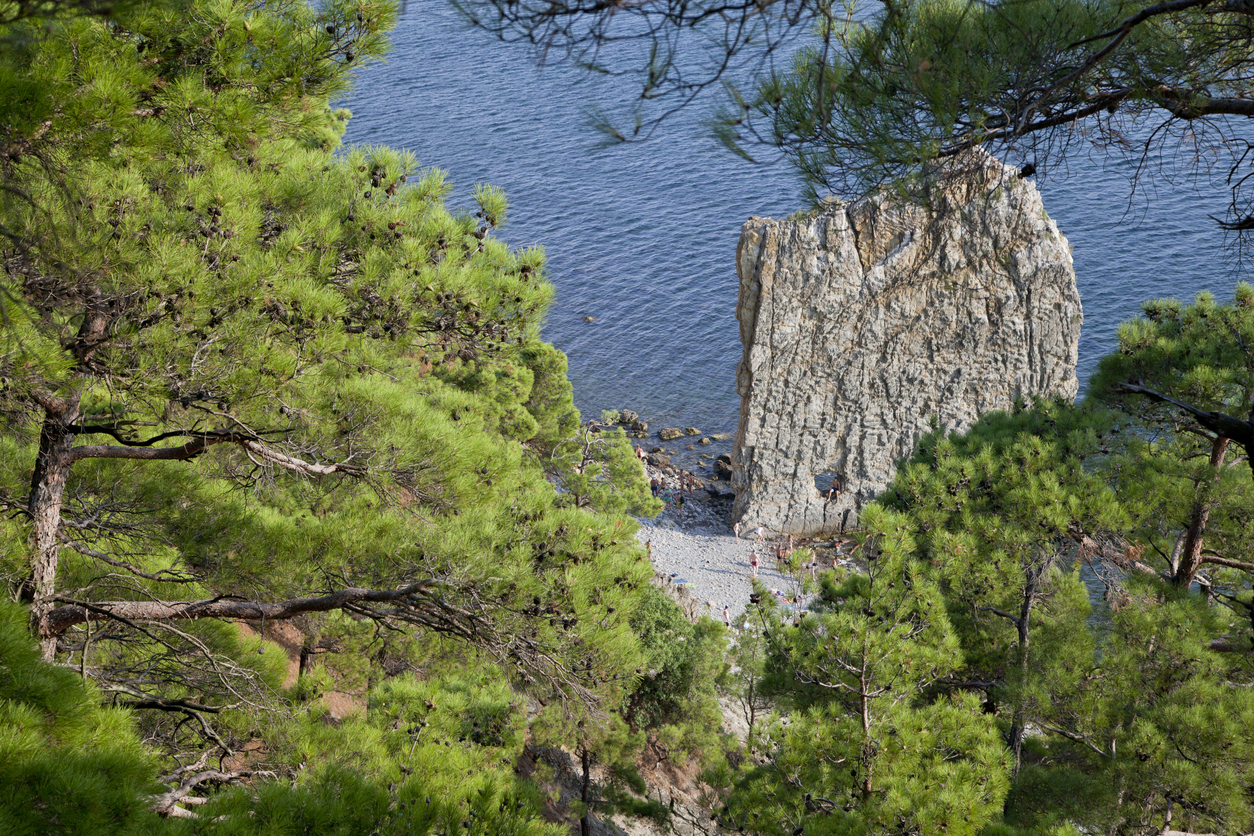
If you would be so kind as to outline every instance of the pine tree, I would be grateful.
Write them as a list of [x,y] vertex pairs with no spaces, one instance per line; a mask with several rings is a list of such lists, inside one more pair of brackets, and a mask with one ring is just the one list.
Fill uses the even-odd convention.
[[914,547],[912,526],[904,516],[873,506],[864,515],[868,538],[861,543],[869,568],[839,581],[826,574],[820,599],[811,612],[789,614],[766,602],[750,619],[749,629],[759,629],[770,650],[764,683],[792,712],[772,727],[759,762],[750,766],[739,780],[720,819],[723,826],[766,834],[924,832],[974,833],[998,817],[1008,778],[1006,754],[992,720],[969,694],[932,699],[932,688],[961,665],[961,653],[938,589],[911,555]]
[[[386,147],[336,150],[347,116],[327,104],[349,84],[351,68],[379,54],[394,13],[390,3],[360,2],[120,6],[106,17],[55,17],[45,24],[10,23],[4,34],[21,49],[0,57],[0,94],[10,121],[2,162],[5,239],[0,356],[0,497],[3,576],[26,603],[46,660],[72,664],[113,702],[136,710],[145,735],[181,769],[206,756],[271,758],[277,777],[296,777],[295,752],[328,762],[323,789],[268,789],[261,800],[287,810],[307,790],[325,799],[336,782],[357,787],[370,804],[396,805],[423,786],[392,737],[367,723],[343,727],[344,736],[314,735],[321,675],[366,694],[402,671],[497,670],[481,687],[510,684],[579,716],[614,707],[639,664],[640,644],[630,622],[651,572],[622,508],[650,505],[636,459],[612,443],[599,452],[585,502],[568,503],[548,479],[574,478],[569,462],[552,460],[578,425],[561,355],[539,339],[539,322],[552,294],[539,249],[513,251],[496,237],[508,209],[498,189],[476,188],[477,212],[447,210],[445,175]],[[222,776],[175,770],[163,814],[180,814]],[[286,656],[274,642],[280,621],[298,626],[302,681],[285,691]],[[491,745],[443,765],[446,785],[461,769],[486,770]],[[483,798],[500,799],[507,782],[494,779]],[[365,750],[379,753],[369,762],[340,763]]]
[[[1204,566],[1227,577],[1225,586],[1242,586],[1254,566],[1247,558],[1251,544],[1243,520],[1248,519],[1250,474],[1231,450],[1233,444],[1245,451],[1245,463],[1254,468],[1254,412],[1254,376],[1251,372],[1250,340],[1254,335],[1254,289],[1244,283],[1237,285],[1233,305],[1219,305],[1210,293],[1200,294],[1192,306],[1173,300],[1154,300],[1143,306],[1144,316],[1119,327],[1119,349],[1101,361],[1089,395],[1129,415],[1135,439],[1144,439],[1124,469],[1139,478],[1123,480],[1132,488],[1152,486],[1137,497],[1146,514],[1145,533],[1152,551],[1165,555],[1165,575],[1177,586],[1188,589]],[[1213,514],[1220,525],[1210,524]]]
[[[1126,529],[1125,511],[1090,462],[1103,451],[1097,435],[1109,421],[1105,416],[1076,410],[1061,403],[1047,402],[1030,409],[986,415],[967,433],[946,438],[937,432],[922,440],[913,460],[902,469],[887,491],[886,502],[908,511],[922,531],[920,557],[934,567],[967,655],[967,680],[987,683],[989,701],[1010,707],[1009,740],[1017,773],[1021,765],[1025,732],[1029,723],[1056,726],[1051,716],[1051,689],[1068,689],[1092,662],[1093,642],[1084,625],[1089,614],[1085,589],[1073,559],[1079,547],[1092,538]],[[1082,664],[1063,675],[1060,667],[1080,657]],[[1033,646],[1039,636],[1052,646],[1042,649]]]

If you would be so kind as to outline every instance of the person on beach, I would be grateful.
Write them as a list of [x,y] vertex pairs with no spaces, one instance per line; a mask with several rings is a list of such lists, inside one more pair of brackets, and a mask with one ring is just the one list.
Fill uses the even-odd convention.
[[782,542],[776,544],[775,551],[775,556],[777,568],[777,572],[782,574],[784,570],[784,557],[783,546]]
[[751,569],[751,577],[756,580],[758,568],[758,556],[756,546],[751,549],[750,561]]
[[755,533],[755,541],[760,544],[763,538],[764,531],[762,526],[757,526]]
[[650,481],[650,485],[652,496],[656,498],[658,495],[659,490],[658,479],[654,476]]
[[733,531],[735,539],[739,540],[740,522],[738,521],[733,524]]
[[725,627],[730,628],[730,617],[729,610],[728,606],[724,606],[723,611],[723,616]]

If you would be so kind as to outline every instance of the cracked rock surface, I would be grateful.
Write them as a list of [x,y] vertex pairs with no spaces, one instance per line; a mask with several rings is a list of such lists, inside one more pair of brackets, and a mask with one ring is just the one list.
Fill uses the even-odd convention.
[[[966,429],[981,413],[1010,407],[1016,398],[1043,394],[1074,398],[1078,387],[1075,371],[1082,312],[1068,243],[1046,213],[1035,185],[986,153],[973,154],[921,188],[923,200],[905,201],[886,191],[852,204],[830,203],[819,212],[787,220],[752,218],[744,225],[738,248],[739,295],[737,309],[743,352],[737,379],[741,408],[734,455],[735,518],[745,527],[804,536],[837,533],[890,481],[897,465],[934,421],[945,431]],[[828,491],[833,479],[842,476],[839,493]]]

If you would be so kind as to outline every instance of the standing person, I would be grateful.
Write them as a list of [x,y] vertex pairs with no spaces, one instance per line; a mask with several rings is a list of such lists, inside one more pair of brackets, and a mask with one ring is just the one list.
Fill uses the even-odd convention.
[[740,522],[738,521],[733,524],[733,531],[735,539],[739,540]]
[[725,605],[723,609],[723,616],[725,627],[730,628],[730,619],[729,608]]
[[759,525],[756,529],[755,534],[755,543],[761,543],[764,533],[763,527]]
[[650,485],[652,496],[656,498],[658,495],[659,486],[658,488],[658,480],[656,477],[652,477],[650,481]]
[[782,574],[784,570],[784,551],[782,542],[776,544],[775,551],[775,555],[777,568],[777,572]]
[[750,563],[751,565],[751,575],[756,580],[758,567],[758,555],[756,547],[751,547]]

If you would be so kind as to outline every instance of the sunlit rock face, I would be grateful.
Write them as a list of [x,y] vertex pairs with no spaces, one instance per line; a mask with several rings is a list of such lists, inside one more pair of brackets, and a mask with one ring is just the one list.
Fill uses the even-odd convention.
[[[743,227],[738,249],[739,296],[737,310],[743,351],[737,382],[742,401],[734,457],[735,516],[746,528],[801,535],[832,534],[853,523],[859,508],[877,495],[934,420],[945,430],[964,430],[982,413],[1009,407],[1018,396],[1077,394],[1076,362],[1082,312],[1068,243],[1046,212],[1036,187],[1013,169],[980,152],[919,189],[922,200],[887,191],[852,204],[829,203],[822,211],[786,220],[751,218]],[[843,476],[839,494],[828,490],[834,477]]]

